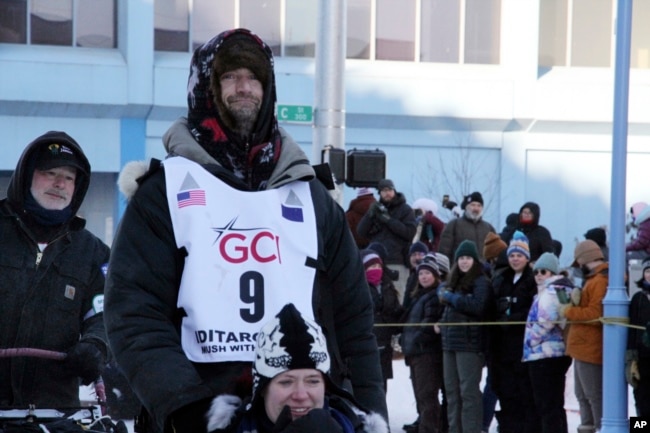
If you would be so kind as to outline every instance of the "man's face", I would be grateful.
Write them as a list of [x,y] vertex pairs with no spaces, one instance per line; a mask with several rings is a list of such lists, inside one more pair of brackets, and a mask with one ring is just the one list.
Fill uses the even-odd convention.
[[421,263],[424,258],[426,254],[424,252],[418,251],[414,251],[409,257],[410,264],[412,268],[418,267],[416,266]]
[[72,200],[75,188],[76,172],[75,168],[67,166],[63,166],[46,170],[34,170],[30,192],[39,205],[48,210],[61,210],[67,207]]
[[474,201],[466,205],[466,210],[472,218],[477,218],[481,216],[482,214],[483,209],[483,205],[479,202]]
[[380,197],[382,201],[386,202],[390,202],[395,196],[395,192],[396,191],[391,188],[384,188],[380,190]]
[[221,96],[222,102],[236,121],[239,126],[250,125],[251,128],[254,124],[258,114],[263,96],[263,91],[262,84],[252,71],[246,68],[240,68],[224,73],[219,77],[221,90]]

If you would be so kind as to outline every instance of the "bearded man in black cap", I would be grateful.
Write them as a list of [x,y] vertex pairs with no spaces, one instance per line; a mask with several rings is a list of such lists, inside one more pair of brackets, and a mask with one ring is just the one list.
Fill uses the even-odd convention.
[[[25,408],[32,404],[39,408],[58,408],[79,406],[79,385],[91,383],[99,377],[106,362],[107,348],[102,314],[103,304],[104,275],[109,256],[109,248],[83,227],[86,221],[76,215],[89,186],[90,165],[78,143],[65,132],[50,131],[35,139],[25,148],[8,185],[6,198],[0,202],[0,328],[0,347],[7,356],[13,348],[45,349],[58,359],[40,359],[33,357],[0,357],[0,406]],[[45,352],[30,350],[27,354],[33,355]]]
[[214,396],[232,392],[244,398],[250,391],[250,372],[254,354],[255,336],[261,325],[289,301],[320,324],[326,336],[332,360],[332,378],[336,384],[351,382],[351,390],[362,405],[387,417],[384,390],[373,326],[373,310],[362,263],[342,209],[331,197],[298,145],[279,127],[275,114],[276,92],[271,49],[257,36],[244,28],[222,33],[198,48],[192,57],[188,87],[188,116],[175,122],[162,138],[169,154],[163,163],[153,163],[137,182],[130,182],[141,175],[136,166],[125,168],[118,183],[130,199],[114,241],[106,288],[106,327],[113,352],[145,408],[149,431],[206,432],[205,416]]
[[[438,251],[453,260],[454,253],[460,244],[465,240],[473,241],[477,245],[484,245],[485,238],[489,232],[497,233],[492,225],[482,219],[484,201],[480,192],[474,192],[464,197],[461,208],[464,211],[463,216],[452,220],[446,225],[442,233]],[[479,259],[484,262],[484,258],[479,250]]]

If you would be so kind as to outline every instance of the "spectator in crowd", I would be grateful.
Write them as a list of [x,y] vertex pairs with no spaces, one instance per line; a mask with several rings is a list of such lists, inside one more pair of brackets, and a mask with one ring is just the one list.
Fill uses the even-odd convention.
[[[194,50],[188,83],[188,117],[177,120],[162,137],[169,155],[162,163],[154,163],[142,177],[131,167],[123,173],[119,182],[129,201],[114,240],[106,286],[106,328],[115,357],[146,410],[145,418],[152,431],[206,432],[204,417],[213,397],[226,392],[248,393],[254,346],[249,340],[289,300],[304,314],[311,314],[328,335],[333,364],[331,375],[336,384],[349,383],[360,404],[388,418],[373,323],[373,306],[365,278],[363,264],[340,205],[335,202],[296,143],[278,125],[274,107],[277,101],[271,49],[257,36],[244,28],[223,32]],[[225,345],[225,335],[238,338]]]
[[416,270],[417,267],[429,252],[429,250],[424,242],[416,241],[409,247],[409,275],[406,283],[404,296],[402,304],[404,308],[408,308],[411,301],[410,295],[416,287],[418,282],[418,278]]
[[358,189],[356,198],[351,201],[346,212],[346,218],[352,234],[359,249],[363,249],[367,247],[370,242],[370,240],[359,235],[357,231],[357,227],[360,220],[367,212],[370,206],[376,201],[370,188],[363,187]]
[[608,261],[609,251],[607,240],[606,230],[602,227],[596,227],[588,230],[584,235],[585,239],[589,240],[593,240],[600,247],[604,257],[605,261]]
[[646,205],[638,214],[634,220],[634,224],[638,227],[636,237],[626,244],[625,248],[627,260],[633,259],[637,259],[641,260],[650,254],[650,205]]
[[419,198],[413,203],[412,207],[415,213],[417,222],[416,233],[412,242],[421,241],[426,245],[429,251],[437,252],[440,239],[440,237],[445,225],[443,221],[438,218],[437,214],[438,210],[438,206],[433,200],[425,198]]
[[393,349],[391,343],[392,337],[400,332],[399,328],[384,326],[375,326],[383,324],[398,323],[402,314],[403,310],[398,298],[397,292],[390,278],[383,273],[383,262],[375,251],[367,249],[361,251],[366,277],[373,302],[374,312],[374,326],[373,331],[376,337],[380,356],[381,367],[385,392],[387,388],[387,380],[393,377],[392,363],[393,357]]
[[[446,283],[448,275],[450,271],[450,267],[449,260],[447,256],[439,252],[433,253],[433,258],[438,268],[440,276],[441,283]],[[428,259],[426,255],[424,260]]]
[[517,228],[519,223],[519,213],[513,212],[507,215],[505,222],[505,225],[499,235],[501,239],[506,239],[509,241]]
[[238,395],[222,394],[213,399],[208,416],[208,430],[212,432],[235,433],[247,432],[268,433],[387,433],[388,427],[384,419],[376,413],[370,413],[360,408],[351,395],[334,384],[329,375],[331,359],[323,332],[319,325],[301,315],[293,304],[288,304],[270,321],[265,324],[257,335],[253,368],[254,379],[252,397],[243,401]]
[[533,267],[534,276],[538,291],[528,314],[524,338],[523,357],[531,383],[534,400],[541,422],[540,433],[568,433],[567,418],[564,406],[565,378],[572,361],[565,353],[564,324],[560,324],[559,307],[570,302],[570,296],[574,284],[563,275],[559,275],[559,261],[553,253],[546,252],[542,254]]
[[435,332],[433,326],[421,326],[428,324],[436,323],[440,320],[443,308],[438,297],[437,289],[440,283],[438,267],[431,259],[420,263],[417,267],[418,283],[412,294],[412,302],[404,314],[402,321],[405,325],[400,338],[400,343],[405,357],[405,361],[410,370],[410,376],[416,402],[417,411],[419,415],[417,433],[440,433],[442,417],[440,402],[438,396],[443,387],[442,349],[440,335]]
[[509,324],[509,322],[525,322],[537,289],[532,269],[529,265],[530,255],[528,239],[521,231],[515,231],[507,249],[508,267],[492,280],[495,317],[496,321],[503,322],[505,326],[495,326],[490,328],[490,335],[488,355],[488,366],[492,388],[499,400],[500,409],[496,414],[500,432],[506,433],[538,432],[539,424],[527,368],[522,362],[523,345],[525,324]]
[[[643,343],[643,329],[629,328],[626,355],[626,377],[627,381],[633,389],[637,416],[646,418],[650,417],[650,348]],[[646,257],[642,264],[642,276],[636,283],[641,290],[637,291],[632,297],[629,307],[630,324],[645,327],[650,321],[650,257]]]
[[452,326],[464,322],[479,322],[485,320],[489,308],[490,300],[489,282],[483,271],[476,244],[472,241],[466,240],[459,245],[454,254],[454,263],[448,278],[448,282],[440,293],[441,302],[446,305],[440,323],[442,338],[444,383],[448,406],[449,433],[480,432],[482,419],[482,398],[480,385],[485,357],[485,328],[479,325]]
[[579,427],[580,433],[593,433],[600,430],[602,414],[602,352],[603,332],[602,325],[596,320],[603,316],[603,307],[602,302],[605,296],[608,284],[608,264],[605,260],[600,248],[593,240],[584,240],[575,247],[573,267],[578,266],[582,269],[584,284],[581,291],[572,292],[572,302],[561,306],[559,315],[572,322],[570,326],[566,340],[566,353],[573,358],[575,394],[579,404],[581,423]]
[[86,221],[77,215],[90,183],[91,167],[79,144],[65,132],[49,131],[36,138],[26,146],[18,161],[7,188],[7,197],[0,202],[0,297],[0,349],[25,348],[63,353],[62,359],[39,359],[27,356],[0,358],[0,406],[25,408],[31,405],[41,408],[79,407],[79,384],[89,385],[99,378],[107,361],[108,351],[103,320],[104,279],[109,256],[109,247],[83,227]]
[[[534,202],[526,202],[520,209],[518,216],[517,230],[525,234],[529,242],[530,254],[530,262],[533,263],[545,252],[554,252],[554,249],[551,235],[547,228],[539,224],[541,213],[539,205]],[[513,236],[502,238],[508,244]]]
[[[451,262],[455,251],[464,240],[470,240],[476,245],[483,245],[485,238],[489,232],[496,232],[493,226],[482,219],[483,211],[483,196],[478,192],[474,192],[464,198],[461,206],[464,211],[463,216],[455,219],[448,222],[443,231],[439,247],[439,251],[447,256]],[[482,260],[482,254],[479,254],[478,261]]]
[[396,191],[393,181],[389,179],[382,179],[377,186],[380,198],[378,202],[372,205],[359,223],[357,230],[358,234],[369,239],[373,242],[379,242],[387,249],[387,255],[384,261],[385,265],[398,273],[398,279],[396,283],[396,288],[400,294],[400,301],[403,300],[405,286],[409,273],[408,251],[416,230],[416,222],[413,210],[407,203],[403,194]]
[[[483,255],[486,261],[484,267],[486,275],[491,279],[497,276],[508,267],[507,261],[501,259],[507,249],[508,245],[502,240],[497,233],[489,232],[485,239],[483,249]],[[488,369],[483,391],[483,408],[482,433],[487,433],[492,423],[498,398],[492,389],[490,373]]]

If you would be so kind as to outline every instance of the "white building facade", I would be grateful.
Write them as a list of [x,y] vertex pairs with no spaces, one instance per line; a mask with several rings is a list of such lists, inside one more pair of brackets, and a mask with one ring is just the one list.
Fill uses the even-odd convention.
[[[508,215],[527,201],[538,202],[542,211],[541,222],[564,247],[560,262],[569,264],[575,244],[589,228],[609,224],[610,202],[616,0],[347,0],[347,57],[345,69],[345,149],[382,149],[387,155],[386,173],[410,202],[425,196],[440,202],[445,193],[458,202],[467,192],[480,191],[485,197],[486,217],[499,231]],[[186,113],[186,86],[192,48],[223,30],[241,26],[255,31],[275,49],[278,104],[314,106],[314,59],[317,0],[14,0],[0,0],[0,153],[0,196],[4,197],[8,180],[25,145],[47,130],[63,130],[79,140],[93,167],[93,180],[82,212],[90,230],[110,244],[125,203],[115,185],[118,173],[129,160],[165,157],[161,137],[172,121]],[[650,3],[637,0],[634,5],[630,86],[627,189],[626,204],[649,200],[647,168],[650,164],[650,32]],[[308,155],[312,155],[313,132],[311,123],[280,123],[296,138]],[[344,208],[356,191],[344,188]]]

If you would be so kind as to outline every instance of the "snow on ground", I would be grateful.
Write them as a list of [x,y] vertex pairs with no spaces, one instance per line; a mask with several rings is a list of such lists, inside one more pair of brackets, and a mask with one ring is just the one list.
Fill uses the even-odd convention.
[[[409,371],[403,360],[399,359],[393,361],[393,366],[394,378],[388,381],[387,402],[389,411],[390,427],[392,433],[401,433],[403,424],[408,424],[414,421],[417,417],[416,407],[409,375]],[[573,391],[573,372],[571,367],[567,374],[565,397],[565,406],[567,413],[569,432],[575,432],[580,422],[578,404]],[[85,401],[92,401],[92,388],[83,386],[80,390],[81,399]],[[634,407],[634,402],[630,387],[628,387],[629,392],[628,399],[628,416],[634,416],[636,413]],[[497,433],[496,421],[493,421],[489,433]],[[126,422],[131,432],[133,432],[133,422]]]

